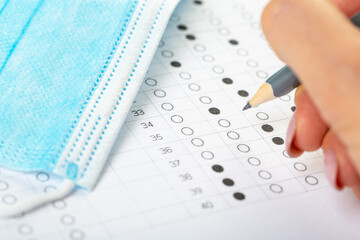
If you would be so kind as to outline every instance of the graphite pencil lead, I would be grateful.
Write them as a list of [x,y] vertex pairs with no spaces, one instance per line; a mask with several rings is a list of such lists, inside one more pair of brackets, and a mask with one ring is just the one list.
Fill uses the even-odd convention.
[[247,110],[248,109],[252,108],[252,107],[249,102],[248,102],[243,109],[243,111]]

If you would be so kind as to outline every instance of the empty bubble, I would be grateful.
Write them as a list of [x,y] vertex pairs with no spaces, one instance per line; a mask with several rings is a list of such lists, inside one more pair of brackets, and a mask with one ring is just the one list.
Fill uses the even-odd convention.
[[287,102],[291,100],[291,97],[289,95],[285,95],[281,97],[280,96],[280,100]]
[[220,119],[218,122],[218,124],[222,127],[227,128],[225,127],[230,127],[231,125],[231,124],[228,120],[224,119]]
[[155,90],[154,93],[155,96],[161,98],[165,97],[166,96],[166,92],[162,90]]
[[317,178],[313,176],[306,176],[305,179],[306,183],[313,186],[318,184],[318,182],[319,182]]
[[202,158],[203,158],[207,160],[212,160],[214,158],[214,154],[210,151],[203,151],[201,154]]
[[211,63],[209,62],[214,62],[215,60],[215,58],[213,56],[209,55],[205,55],[202,57],[203,61],[207,62]]
[[204,141],[202,139],[198,138],[195,138],[191,140],[191,142],[194,146],[199,147],[203,146],[204,145]]
[[228,139],[229,138],[233,140],[236,140],[240,138],[240,136],[237,132],[233,131],[231,131],[227,132]]
[[301,171],[302,172],[307,170],[307,166],[305,164],[298,162],[296,163],[294,163],[294,167],[297,171]]
[[193,91],[199,91],[201,89],[200,85],[199,85],[195,83],[192,83],[188,85],[188,88]]
[[262,170],[258,172],[259,177],[266,180],[271,179],[272,176],[271,173],[265,170]]
[[279,193],[278,194],[283,192],[283,187],[277,184],[271,184],[269,187],[270,190],[275,193]]
[[85,236],[84,232],[80,231],[82,230],[75,229],[73,230],[71,230],[69,234],[70,239],[75,240],[81,240],[85,238]]
[[66,214],[62,216],[61,217],[61,222],[63,225],[70,226],[74,224],[75,223],[75,219],[72,215]]
[[192,76],[191,75],[190,73],[186,72],[182,72],[179,74],[180,78],[181,78],[185,80],[190,80]]
[[213,72],[219,74],[220,74],[224,73],[224,69],[220,66],[214,66],[212,69]]
[[65,201],[61,200],[57,200],[53,202],[52,203],[53,207],[56,209],[60,210],[65,209],[67,205]]
[[216,66],[212,68],[212,71],[215,73],[219,74],[224,73],[224,69],[223,68],[219,66]]
[[259,159],[255,157],[249,157],[251,158],[247,158],[249,159],[247,160],[249,164],[253,166],[257,166],[261,165],[261,161]]
[[207,97],[208,96],[203,96],[199,98],[200,102],[204,104],[208,104],[212,103],[212,102],[211,98]]
[[254,68],[257,68],[259,65],[257,61],[253,60],[249,60],[246,62],[247,66]]
[[202,52],[206,51],[206,47],[204,45],[200,44],[196,44],[195,46],[194,44],[194,50],[197,52]]
[[268,114],[267,114],[263,112],[258,112],[256,115],[258,119],[263,120],[268,120],[269,118]]
[[156,86],[157,85],[157,81],[156,80],[152,78],[149,78],[145,80],[145,84],[149,86]]
[[231,33],[229,29],[225,27],[220,28],[218,29],[218,33],[221,35],[226,36],[230,35],[230,33]]
[[49,178],[50,178],[48,173],[42,172],[38,172],[36,175],[36,179],[41,182],[45,182],[49,180]]
[[240,152],[247,153],[250,151],[250,147],[248,145],[244,144],[239,144],[237,147],[237,148]]
[[194,132],[192,128],[188,127],[183,127],[181,130],[181,131],[183,134],[188,136],[193,135]]
[[162,56],[166,58],[170,58],[174,56],[174,53],[171,51],[167,50],[163,50],[161,53]]
[[174,106],[170,103],[164,103],[161,105],[162,109],[164,109],[166,111],[170,111],[174,109]]
[[244,57],[244,56],[248,56],[249,54],[249,52],[245,49],[238,49],[236,53],[237,53],[237,55]]
[[268,78],[268,74],[266,72],[262,71],[257,71],[256,73],[257,77],[262,78],[260,79],[264,79]]
[[22,224],[18,227],[18,231],[21,235],[26,236],[30,236],[33,232],[33,227],[31,225],[27,224]]
[[13,205],[17,202],[17,198],[14,195],[8,194],[4,195],[2,198],[2,202],[5,204],[9,205]]
[[171,116],[171,121],[175,123],[182,123],[183,122],[183,118],[179,115],[175,115]]

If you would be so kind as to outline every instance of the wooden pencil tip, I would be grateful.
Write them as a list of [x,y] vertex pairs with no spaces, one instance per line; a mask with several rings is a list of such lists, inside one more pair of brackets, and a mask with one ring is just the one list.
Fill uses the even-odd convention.
[[247,110],[248,109],[252,108],[252,107],[249,102],[248,102],[243,109],[243,111]]

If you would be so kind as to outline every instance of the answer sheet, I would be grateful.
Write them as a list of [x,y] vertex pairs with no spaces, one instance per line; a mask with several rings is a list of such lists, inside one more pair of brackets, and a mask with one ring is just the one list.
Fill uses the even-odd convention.
[[[149,70],[121,132],[98,184],[92,192],[79,189],[66,199],[57,201],[26,215],[14,219],[0,220],[0,239],[16,239],[183,239],[357,239],[360,221],[360,203],[350,191],[337,192],[330,187],[323,173],[323,152],[307,153],[296,159],[289,158],[285,150],[285,136],[288,123],[295,110],[292,94],[243,112],[242,108],[263,82],[272,74],[283,66],[269,46],[261,30],[260,15],[268,0],[182,0],[170,22]],[[58,177],[42,172],[25,174],[0,168],[0,205],[12,205],[35,193],[54,190],[61,181]]]

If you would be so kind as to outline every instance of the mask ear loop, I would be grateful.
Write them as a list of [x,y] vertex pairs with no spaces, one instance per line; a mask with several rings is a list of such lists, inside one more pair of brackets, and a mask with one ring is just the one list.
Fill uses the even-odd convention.
[[72,180],[65,179],[62,185],[57,189],[56,190],[49,193],[44,193],[37,195],[15,205],[7,207],[1,207],[0,210],[0,218],[8,218],[18,216],[23,213],[25,213],[35,209],[43,205],[53,201],[61,199],[65,197],[71,193],[74,189],[75,188],[75,184]]

